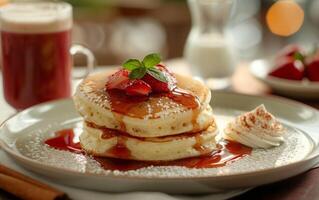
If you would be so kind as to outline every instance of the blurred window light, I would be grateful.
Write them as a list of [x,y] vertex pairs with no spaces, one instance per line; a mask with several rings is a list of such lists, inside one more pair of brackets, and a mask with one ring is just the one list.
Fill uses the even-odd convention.
[[146,54],[153,52],[158,52],[163,54],[163,50],[166,44],[166,36],[165,31],[161,25],[157,21],[150,18],[140,18],[136,19],[121,19],[117,20],[114,24],[113,32],[111,37],[110,46],[111,50],[121,59],[124,59],[128,57],[133,57],[142,58]]
[[237,56],[241,59],[250,59],[257,56],[263,38],[262,29],[262,28],[258,20],[252,18],[239,22],[230,27],[228,27],[227,34],[227,36],[230,40],[237,53]]
[[8,0],[0,0],[0,6],[2,6],[8,3]]
[[91,50],[96,51],[97,51],[102,48],[105,43],[106,37],[106,33],[105,33],[101,23],[95,23],[91,22],[93,23],[85,23],[82,28],[85,30],[85,37],[86,35],[85,43]]
[[234,16],[232,16],[232,20],[238,22],[238,21],[242,21],[250,18],[257,14],[260,10],[260,6],[261,2],[260,1],[252,0],[237,0],[235,6],[236,4],[235,9]]
[[319,11],[318,13],[319,7],[319,0],[312,0],[314,1],[310,1],[308,5],[309,9],[309,17],[312,22],[313,23],[317,25],[318,27],[319,23]]
[[257,45],[261,42],[262,38],[262,30],[259,24],[259,22],[254,19],[249,19],[230,27],[230,33],[229,37],[231,38],[232,42],[235,46],[237,48],[241,50],[247,49],[253,47]]
[[291,0],[279,0],[271,6],[267,12],[266,17],[267,24],[271,32],[277,35],[284,36],[289,36],[295,33],[299,30],[303,23],[304,19],[304,12],[303,10],[295,1]]

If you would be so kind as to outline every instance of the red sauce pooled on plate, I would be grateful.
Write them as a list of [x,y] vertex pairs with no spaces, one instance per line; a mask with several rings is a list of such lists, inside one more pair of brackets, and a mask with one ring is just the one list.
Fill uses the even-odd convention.
[[[218,145],[218,150],[207,154],[204,156],[189,158],[171,161],[151,162],[147,161],[143,161],[125,160],[131,158],[131,152],[127,149],[125,145],[125,141],[124,137],[119,137],[118,143],[108,151],[115,156],[126,159],[109,158],[101,157],[94,157],[95,160],[100,163],[103,168],[109,170],[118,170],[123,171],[139,169],[144,167],[151,166],[184,166],[190,168],[211,168],[224,166],[228,163],[232,162],[245,156],[251,154],[252,149],[250,148],[235,142],[225,140],[220,142]],[[66,130],[57,131],[54,138],[47,139],[45,143],[51,147],[62,150],[69,151],[77,153],[85,153],[81,148],[80,143],[74,143],[75,135],[73,129],[64,129]],[[208,151],[200,145],[201,141],[198,138],[194,148],[202,152]]]
[[79,142],[74,143],[75,135],[73,129],[66,129],[62,130],[55,132],[55,137],[47,139],[45,142],[45,144],[57,149],[62,150],[80,153],[82,152],[81,146]]

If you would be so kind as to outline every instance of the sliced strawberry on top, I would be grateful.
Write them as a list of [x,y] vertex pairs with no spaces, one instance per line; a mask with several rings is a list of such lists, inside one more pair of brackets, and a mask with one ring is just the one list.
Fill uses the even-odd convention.
[[306,68],[306,74],[307,78],[311,81],[319,81],[319,57],[312,59],[311,61],[307,63]]
[[153,90],[153,92],[169,92],[170,90],[170,88],[168,82],[163,82],[158,80],[152,76],[148,74],[147,74],[143,77],[143,81],[144,81],[150,85]]
[[151,86],[142,80],[138,79],[134,79],[136,80],[130,80],[129,84],[125,89],[126,94],[132,96],[146,96],[150,94],[152,90]]
[[111,89],[118,89],[122,90],[126,88],[129,81],[129,71],[124,69],[122,69],[118,71],[110,76],[109,76],[108,80],[106,84],[106,89],[110,90]]
[[162,72],[166,78],[168,82],[164,82],[157,79],[151,75],[150,74],[146,74],[142,79],[152,87],[153,92],[168,92],[172,90],[176,85],[176,79],[173,74],[173,73],[168,70],[165,66],[159,64],[155,66],[157,67],[156,68]]
[[304,75],[304,65],[300,60],[296,60],[292,57],[285,57],[280,60],[281,61],[276,63],[276,68],[268,74],[270,75],[268,76],[272,76],[285,79],[294,80],[302,80]]

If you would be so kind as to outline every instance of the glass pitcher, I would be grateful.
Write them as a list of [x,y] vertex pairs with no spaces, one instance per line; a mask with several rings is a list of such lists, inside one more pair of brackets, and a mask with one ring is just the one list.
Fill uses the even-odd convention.
[[234,71],[236,65],[235,58],[235,54],[232,47],[225,34],[225,27],[230,17],[236,0],[188,0],[188,4],[191,12],[192,20],[192,27],[185,45],[184,52],[184,57],[189,64],[192,72],[195,77],[205,80],[208,85],[214,89],[222,89],[227,88],[230,84],[230,78]]

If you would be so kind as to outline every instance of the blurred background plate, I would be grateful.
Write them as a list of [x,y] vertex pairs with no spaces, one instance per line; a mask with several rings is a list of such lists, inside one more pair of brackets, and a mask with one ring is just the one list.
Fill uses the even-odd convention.
[[307,80],[300,81],[288,80],[274,77],[270,77],[269,78],[268,73],[272,66],[270,61],[265,59],[257,59],[259,60],[254,60],[250,65],[250,72],[253,76],[266,84],[272,88],[274,92],[286,96],[301,99],[319,99],[319,82],[311,82]]

